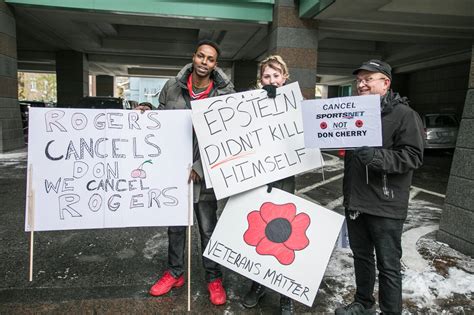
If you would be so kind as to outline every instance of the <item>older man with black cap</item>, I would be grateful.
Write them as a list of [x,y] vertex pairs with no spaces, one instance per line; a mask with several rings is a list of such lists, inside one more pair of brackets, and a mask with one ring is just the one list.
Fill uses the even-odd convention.
[[402,284],[400,259],[402,255],[401,238],[404,222],[407,216],[408,203],[413,171],[421,166],[423,157],[423,128],[419,115],[409,107],[407,99],[394,92],[390,88],[392,78],[390,65],[382,61],[373,59],[365,62],[355,71],[358,95],[378,94],[381,98],[381,110],[383,143],[382,147],[362,147],[346,154],[343,187],[345,212],[349,236],[350,246],[353,252],[356,283],[357,287],[354,300],[351,304],[336,309],[336,314],[375,314],[375,300],[373,294],[376,276],[374,250],[377,264],[379,285],[379,306],[383,314],[402,314]]

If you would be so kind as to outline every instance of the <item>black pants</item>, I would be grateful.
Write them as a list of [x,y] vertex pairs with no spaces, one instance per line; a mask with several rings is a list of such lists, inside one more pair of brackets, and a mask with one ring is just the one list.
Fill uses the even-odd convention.
[[[186,226],[169,226],[168,231],[169,246],[168,251],[168,267],[171,273],[175,277],[180,277],[184,272],[185,249],[186,237]],[[217,223],[217,202],[215,201],[200,201],[194,204],[194,209],[197,219],[199,228],[201,243],[201,252],[203,253],[208,243]],[[206,278],[207,282],[211,282],[223,276],[219,264],[203,256],[202,255],[203,264],[206,274]]]
[[347,208],[346,211],[346,218],[348,230],[350,246],[354,256],[354,263],[357,291],[356,289],[355,301],[359,302],[367,308],[371,307],[375,302],[373,295],[376,274],[375,269],[374,248],[376,257],[379,281],[379,304],[381,311],[385,314],[400,314],[402,310],[402,289],[401,266],[400,260],[402,255],[401,238],[404,220],[381,217],[362,213],[354,220],[349,218]]
[[[270,183],[271,186],[282,190],[290,193],[294,194],[296,184],[295,183],[295,176],[291,176],[277,181],[275,182]],[[285,297],[285,295],[281,294],[280,293],[280,298]],[[256,283],[254,280],[252,283]]]

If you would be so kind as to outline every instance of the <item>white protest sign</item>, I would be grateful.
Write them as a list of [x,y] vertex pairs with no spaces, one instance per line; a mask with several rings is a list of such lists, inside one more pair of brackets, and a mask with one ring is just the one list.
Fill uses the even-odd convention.
[[303,128],[301,106],[302,95],[297,82],[277,89],[277,96],[273,99],[267,97],[267,92],[263,90],[257,90],[211,98],[192,102],[192,116],[194,128],[198,139],[203,166],[208,172],[216,197],[220,199],[321,166],[322,158],[318,149],[306,149],[304,145]]
[[382,145],[381,117],[380,106],[380,95],[368,95],[366,96],[358,96],[326,99],[310,100],[306,100],[302,102],[302,107],[304,128],[305,132],[304,137],[306,146],[310,148],[351,148],[365,146],[375,147]]
[[[29,140],[28,151],[29,179],[26,218],[25,229],[38,231],[142,226],[188,225],[188,197],[190,189],[187,183],[189,166],[192,162],[192,126],[190,110],[159,111],[141,111],[80,109],[31,108],[29,118]],[[28,208],[30,203],[35,206],[30,219]]]
[[344,220],[343,216],[289,193],[273,188],[272,193],[267,193],[266,186],[265,186],[231,197],[228,201],[209,242],[204,252],[204,256],[228,268],[306,305],[311,306],[314,300],[339,233]]
[[349,240],[349,236],[347,226],[347,221],[344,221],[337,241],[337,246],[340,248],[348,248],[350,247]]

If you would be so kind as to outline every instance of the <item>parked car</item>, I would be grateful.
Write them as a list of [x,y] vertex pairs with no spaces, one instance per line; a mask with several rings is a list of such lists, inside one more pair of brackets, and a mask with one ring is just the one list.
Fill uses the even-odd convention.
[[426,114],[422,115],[422,119],[425,130],[425,149],[454,149],[456,145],[457,136],[459,127],[459,122],[454,114],[436,113]]
[[139,102],[138,101],[130,100],[129,101],[130,105],[132,109],[135,109],[139,104]]
[[23,126],[23,128],[27,127],[28,125],[29,108],[32,107],[47,107],[47,103],[40,101],[20,101],[19,103],[21,114]]
[[84,108],[105,109],[130,109],[132,108],[129,102],[122,98],[109,97],[95,96],[89,96],[81,99],[78,103],[74,105],[66,106],[64,107],[77,108]]
[[20,101],[19,103],[22,121],[23,130],[24,138],[26,145],[28,142],[28,127],[29,109],[32,107],[49,107],[53,106],[49,103],[48,103],[41,101]]

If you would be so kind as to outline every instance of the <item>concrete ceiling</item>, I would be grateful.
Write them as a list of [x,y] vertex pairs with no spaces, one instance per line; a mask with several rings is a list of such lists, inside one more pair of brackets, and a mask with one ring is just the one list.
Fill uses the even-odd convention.
[[266,51],[266,38],[268,31],[268,22],[245,22],[163,17],[107,12],[98,12],[16,5],[12,5],[17,25],[17,45],[19,70],[55,71],[55,52],[61,50],[73,50],[87,53],[90,74],[125,75],[174,75],[178,69],[190,61],[198,40],[205,38],[212,39],[220,44],[222,52],[219,64],[224,67],[231,67],[231,61],[243,59],[253,60]]
[[[269,25],[265,22],[242,22],[226,20],[182,18],[87,10],[74,10],[11,4],[17,23],[18,58],[20,70],[45,70],[54,71],[55,52],[59,50],[77,50],[87,54],[91,74],[127,75],[171,75],[190,60],[197,39],[211,38],[219,42],[223,51],[220,62],[221,66],[230,68],[233,60],[254,60],[265,54],[268,47]],[[342,84],[352,79],[347,74],[364,59],[375,58],[385,59],[394,66],[394,72],[403,73],[450,63],[469,61],[474,40],[474,0],[337,0],[312,18],[317,21],[319,30],[318,65],[318,81],[325,84]]]
[[470,60],[472,46],[474,42],[474,1],[468,0],[337,0],[313,18],[318,21],[319,35],[318,60],[318,75],[321,83],[332,84],[338,84],[353,79],[346,75],[363,60],[374,58],[384,59],[394,66],[394,73],[403,73],[450,63],[460,62]]

